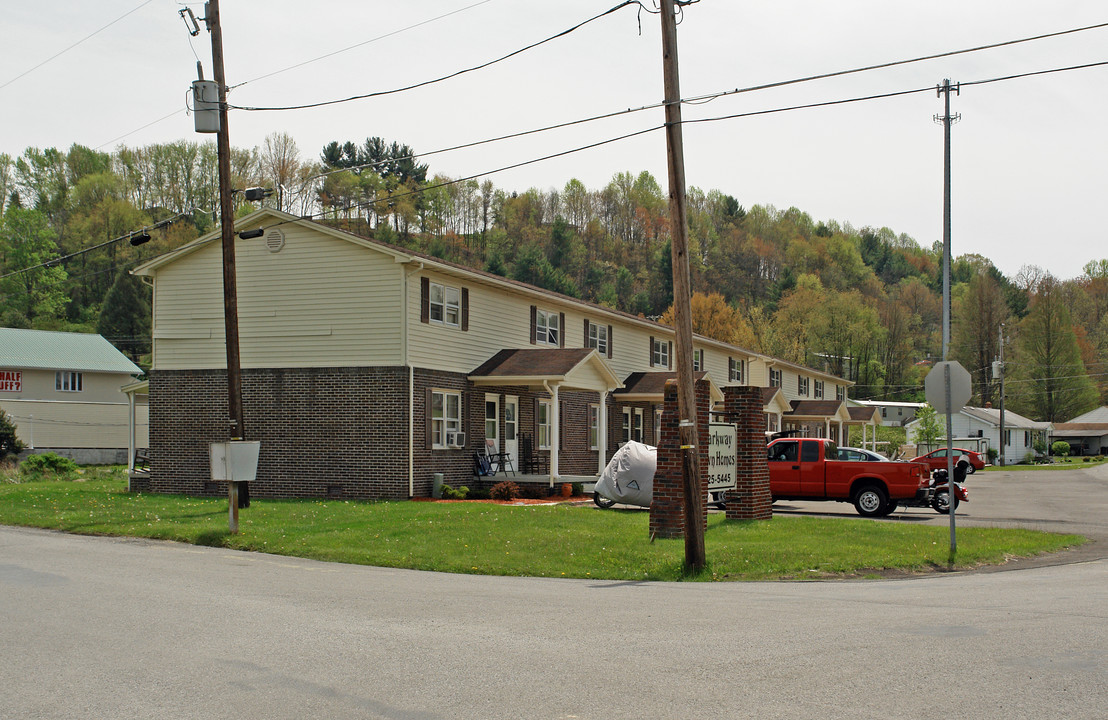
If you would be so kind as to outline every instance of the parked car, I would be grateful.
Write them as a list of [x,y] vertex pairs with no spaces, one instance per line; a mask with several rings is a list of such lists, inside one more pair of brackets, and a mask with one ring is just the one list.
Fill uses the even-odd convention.
[[878,461],[887,462],[890,460],[884,456],[870,450],[852,447],[840,446],[838,449],[838,460],[853,461]]
[[[926,464],[931,471],[947,468],[947,448],[940,448],[923,455],[913,458],[910,462],[918,462]],[[984,468],[986,464],[980,453],[962,448],[951,448],[955,463],[963,456],[970,463],[966,473],[972,474],[977,470]]]

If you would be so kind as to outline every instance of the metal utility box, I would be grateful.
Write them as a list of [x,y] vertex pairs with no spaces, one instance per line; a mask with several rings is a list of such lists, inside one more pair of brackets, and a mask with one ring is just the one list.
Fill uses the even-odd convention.
[[212,81],[198,80],[192,82],[194,127],[196,133],[218,133],[220,129],[220,120],[217,82]]
[[260,450],[260,441],[231,441],[222,443],[210,443],[210,452],[211,476],[213,481],[250,482],[255,480]]

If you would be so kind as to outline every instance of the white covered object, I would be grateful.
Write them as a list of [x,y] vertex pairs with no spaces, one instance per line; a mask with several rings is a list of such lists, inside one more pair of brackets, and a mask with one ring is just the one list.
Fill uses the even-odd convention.
[[652,486],[657,463],[657,451],[655,447],[633,441],[629,441],[616,451],[595,485],[595,491],[603,496],[621,503],[649,507],[652,500]]

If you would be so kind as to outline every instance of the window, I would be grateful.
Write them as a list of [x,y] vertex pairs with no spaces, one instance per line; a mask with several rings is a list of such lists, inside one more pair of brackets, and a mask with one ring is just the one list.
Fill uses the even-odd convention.
[[671,342],[664,340],[651,337],[651,366],[670,368],[670,354]]
[[537,408],[536,427],[537,425],[538,445],[539,449],[551,449],[551,444],[552,430],[551,426],[552,406],[549,401],[539,401]]
[[[804,441],[801,445],[801,453],[800,462],[818,462],[819,458],[819,443],[812,441]],[[835,459],[835,458],[828,447],[827,459]]]
[[814,383],[814,398],[819,399],[824,398],[824,382],[817,380]]
[[1004,442],[1006,446],[1011,446],[1011,430],[1007,428],[1004,432]]
[[81,392],[83,388],[83,380],[82,373],[69,371],[57,371],[55,377],[55,386],[57,391],[70,392]]
[[694,349],[692,355],[693,371],[698,372],[704,370],[704,349]]
[[431,283],[429,287],[429,305],[430,321],[455,327],[460,327],[461,309],[461,294],[459,289],[435,283]]
[[770,376],[769,383],[771,387],[782,387],[782,372],[779,370],[771,368],[769,372]]
[[729,358],[729,369],[728,371],[729,381],[733,382],[744,383],[744,370],[745,360],[739,359]]
[[1030,438],[1031,434],[1029,431],[1024,431],[1024,447],[1031,447],[1031,442]]
[[588,414],[589,430],[588,434],[589,442],[589,446],[591,450],[599,450],[599,406],[591,403],[588,407]]
[[558,313],[536,309],[536,343],[559,346],[560,342],[560,318]]
[[643,439],[643,408],[624,407],[623,410],[623,433],[622,437],[624,442],[632,440],[642,443]]
[[881,416],[883,419],[887,417],[887,408],[885,407],[881,407]]
[[462,423],[461,418],[461,394],[457,392],[433,390],[431,394],[431,440],[433,448],[442,449],[452,446],[457,434],[461,432]]
[[768,449],[768,460],[772,462],[796,462],[798,457],[798,441],[791,441],[787,440],[778,442]]
[[499,440],[499,429],[498,414],[499,404],[497,396],[493,395],[486,395],[485,406],[485,439]]
[[846,394],[845,387],[841,386],[836,386],[836,399],[842,401],[846,400]]
[[809,395],[809,378],[801,376],[798,376],[798,395],[805,396]]
[[609,336],[610,326],[597,325],[587,321],[586,347],[595,349],[602,355],[606,355],[610,356],[609,343]]

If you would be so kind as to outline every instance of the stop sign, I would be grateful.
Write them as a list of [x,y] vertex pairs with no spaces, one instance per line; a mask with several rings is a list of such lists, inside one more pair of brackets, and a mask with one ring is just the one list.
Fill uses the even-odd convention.
[[[971,375],[961,364],[955,361],[937,363],[925,378],[925,397],[927,401],[939,414],[959,412],[972,396]],[[946,372],[949,367],[950,405],[947,407]]]

